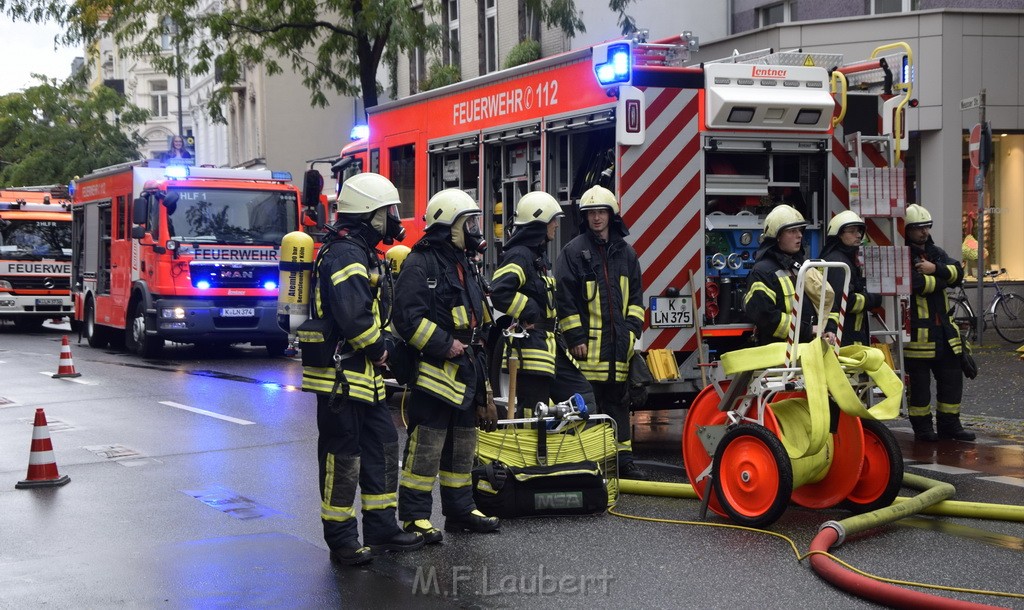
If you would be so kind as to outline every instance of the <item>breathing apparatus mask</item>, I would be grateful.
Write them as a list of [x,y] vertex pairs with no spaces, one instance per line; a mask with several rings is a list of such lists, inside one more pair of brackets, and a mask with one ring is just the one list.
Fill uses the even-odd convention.
[[380,235],[384,244],[390,245],[397,241],[403,241],[405,237],[406,233],[399,214],[397,205],[392,204],[384,207],[379,208],[373,212],[370,220],[370,224]]
[[487,243],[482,234],[479,214],[474,214],[470,215],[465,215],[457,219],[451,228],[451,241],[454,246],[461,250],[465,250],[471,254],[484,253],[487,247]]

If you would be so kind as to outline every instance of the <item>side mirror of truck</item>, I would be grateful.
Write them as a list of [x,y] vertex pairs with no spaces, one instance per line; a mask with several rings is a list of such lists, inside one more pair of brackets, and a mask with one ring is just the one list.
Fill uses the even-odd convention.
[[303,205],[307,208],[315,207],[319,202],[324,183],[323,178],[319,171],[314,169],[310,169],[305,172],[303,185],[302,200]]
[[138,225],[134,225],[131,230],[131,237],[134,239],[141,239],[146,235],[145,227]]
[[[140,197],[134,200],[133,211],[133,224],[143,226],[147,224],[149,212],[148,207],[148,202],[146,198]],[[134,232],[134,226],[133,229],[133,237],[135,237]]]

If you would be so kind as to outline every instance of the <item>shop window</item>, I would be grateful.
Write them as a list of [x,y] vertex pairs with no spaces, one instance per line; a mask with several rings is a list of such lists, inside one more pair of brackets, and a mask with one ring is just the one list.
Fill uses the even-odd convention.
[[[987,170],[984,194],[984,234],[981,240],[985,249],[984,267],[988,269],[1007,269],[1007,279],[1024,280],[1024,240],[1019,239],[1024,232],[1024,134],[995,131],[993,135],[993,156]],[[977,272],[978,192],[974,189],[977,172],[972,166],[967,155],[967,135],[963,141],[962,227],[963,241],[960,248],[968,277],[975,277]]]

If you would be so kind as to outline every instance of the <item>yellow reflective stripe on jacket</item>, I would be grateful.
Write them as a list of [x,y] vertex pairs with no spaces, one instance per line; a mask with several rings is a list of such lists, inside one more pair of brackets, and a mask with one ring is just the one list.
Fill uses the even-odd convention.
[[777,301],[776,293],[765,284],[759,281],[756,281],[750,285],[746,294],[744,305],[747,303],[756,292],[762,292],[774,302]]
[[577,314],[575,314],[559,319],[559,328],[564,332],[566,332],[573,329],[582,327],[581,315]]
[[360,276],[368,280],[369,278],[367,271],[364,265],[359,263],[352,263],[337,271],[331,275],[331,283],[336,286],[341,283],[354,276]]
[[960,274],[956,265],[951,264],[946,266],[946,268],[949,272],[950,278],[947,283],[952,283],[959,279],[961,279]]
[[773,333],[773,336],[777,338],[784,339],[788,338],[790,323],[792,317],[789,313],[783,312],[781,315],[780,321]]
[[506,313],[514,318],[519,318],[524,311],[529,301],[527,297],[521,293],[517,292],[512,297],[511,303]]
[[628,311],[627,316],[633,317],[638,319],[642,323],[644,319],[644,315],[645,311],[643,307],[634,305],[628,305]]
[[397,493],[386,493],[384,494],[361,494],[362,510],[380,510],[397,507]]
[[554,295],[556,288],[555,278],[551,276],[542,276],[546,289],[546,302],[543,304],[545,313],[544,316],[547,319],[555,318],[557,314],[555,307],[555,302]]
[[419,362],[416,386],[430,392],[455,405],[462,405],[466,390],[466,385],[455,378],[458,368],[457,364],[449,361],[443,362],[443,369],[424,361]]
[[858,293],[854,293],[853,303],[848,303],[850,306],[849,313],[859,313],[864,311],[866,307],[866,299],[863,294]]
[[471,485],[471,477],[470,473],[459,473],[441,470],[439,474],[440,483],[442,487],[457,488],[466,487]]
[[438,331],[438,326],[427,318],[423,318],[419,323],[416,330],[410,339],[408,344],[416,349],[422,351],[433,334]]
[[354,349],[364,349],[380,340],[381,335],[378,327],[375,325],[353,338],[349,342]]
[[302,390],[323,393],[330,393],[334,386],[336,369],[328,367],[303,367],[302,380]]
[[929,294],[935,291],[936,285],[936,278],[932,275],[924,275],[924,286],[922,290],[922,294]]
[[454,329],[469,329],[469,319],[466,307],[463,305],[455,306],[451,311]]
[[[589,381],[609,381],[608,377],[609,365],[609,361],[591,360],[578,360],[577,363],[580,370]],[[628,373],[628,363],[615,361],[615,381],[621,382],[626,380]]]
[[492,277],[492,283],[501,276],[510,273],[516,275],[518,282],[518,286],[522,286],[526,281],[525,271],[517,264],[513,263],[509,263],[501,267],[495,271]]

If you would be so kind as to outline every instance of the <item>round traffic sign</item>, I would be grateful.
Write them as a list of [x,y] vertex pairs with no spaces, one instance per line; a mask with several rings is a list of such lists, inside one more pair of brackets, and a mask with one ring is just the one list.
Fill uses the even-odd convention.
[[974,126],[970,133],[968,147],[969,157],[972,167],[976,169],[980,169],[980,151],[982,128],[980,123]]

